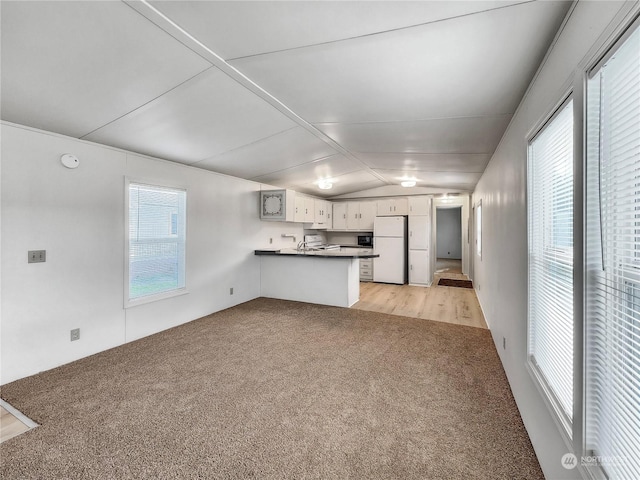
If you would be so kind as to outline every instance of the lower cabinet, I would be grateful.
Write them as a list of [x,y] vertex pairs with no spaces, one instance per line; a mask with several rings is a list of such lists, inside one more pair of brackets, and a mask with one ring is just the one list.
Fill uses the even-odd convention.
[[409,284],[428,285],[431,281],[429,277],[429,250],[409,250]]
[[366,259],[360,259],[360,281],[373,281],[373,260],[371,257]]

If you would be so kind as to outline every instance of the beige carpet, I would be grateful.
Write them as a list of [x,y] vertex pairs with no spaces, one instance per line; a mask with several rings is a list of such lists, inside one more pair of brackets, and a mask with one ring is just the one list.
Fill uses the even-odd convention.
[[1,396],[41,425],[0,445],[1,479],[214,478],[423,479],[539,479],[543,478],[487,330],[376,313],[266,299],[258,299],[190,323],[2,387]]

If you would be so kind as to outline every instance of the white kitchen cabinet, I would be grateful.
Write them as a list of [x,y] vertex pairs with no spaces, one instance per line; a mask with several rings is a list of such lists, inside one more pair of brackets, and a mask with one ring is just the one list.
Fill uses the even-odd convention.
[[429,276],[430,272],[430,248],[431,238],[430,234],[431,230],[430,219],[431,215],[408,215],[408,222],[409,246],[409,283],[416,285],[430,285],[430,280]]
[[408,199],[405,197],[395,197],[379,200],[377,202],[377,216],[408,215]]
[[359,231],[373,231],[374,222],[377,212],[377,201],[364,201],[360,203],[360,218]]
[[328,202],[324,200],[315,200],[315,224],[326,224],[327,220],[327,210]]
[[296,194],[295,199],[295,210],[294,221],[302,223],[305,219],[305,198],[298,194]]
[[285,221],[295,222],[295,192],[292,190],[266,190],[260,192],[260,217],[262,220]]
[[429,274],[429,250],[409,250],[409,283],[419,285],[427,285],[430,283]]
[[413,196],[408,198],[408,209],[409,207],[408,215],[429,215],[431,207],[431,197],[427,196]]
[[337,202],[333,204],[333,230],[347,230],[347,202]]
[[[366,259],[360,259],[360,282],[367,281],[373,281],[373,258],[368,258]],[[372,253],[373,249],[367,249],[362,251],[364,253]]]
[[310,197],[304,197],[304,223],[314,223],[315,219],[315,200]]
[[333,229],[333,207],[332,202],[327,201],[326,204],[326,220],[325,224],[327,229]]
[[360,202],[347,202],[347,222],[346,229],[353,231],[373,231],[373,225],[377,210],[377,203],[374,201],[364,201]]
[[409,216],[409,250],[427,250],[429,246],[430,218],[428,215]]
[[347,202],[347,224],[346,226],[347,230],[359,230],[360,220],[359,218],[360,214],[360,202]]

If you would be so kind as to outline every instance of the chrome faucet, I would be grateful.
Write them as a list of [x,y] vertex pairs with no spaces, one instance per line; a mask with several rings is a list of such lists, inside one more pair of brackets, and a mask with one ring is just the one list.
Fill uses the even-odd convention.
[[297,251],[304,251],[306,248],[307,242],[303,241],[299,241],[296,248]]

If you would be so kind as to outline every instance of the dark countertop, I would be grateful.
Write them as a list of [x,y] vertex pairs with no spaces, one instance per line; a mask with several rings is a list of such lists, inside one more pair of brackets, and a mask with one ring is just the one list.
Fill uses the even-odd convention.
[[376,258],[381,255],[374,253],[372,248],[342,247],[340,249],[328,250],[311,250],[299,251],[294,248],[276,249],[259,249],[254,251],[255,255],[269,255],[292,256],[314,257],[329,258]]

